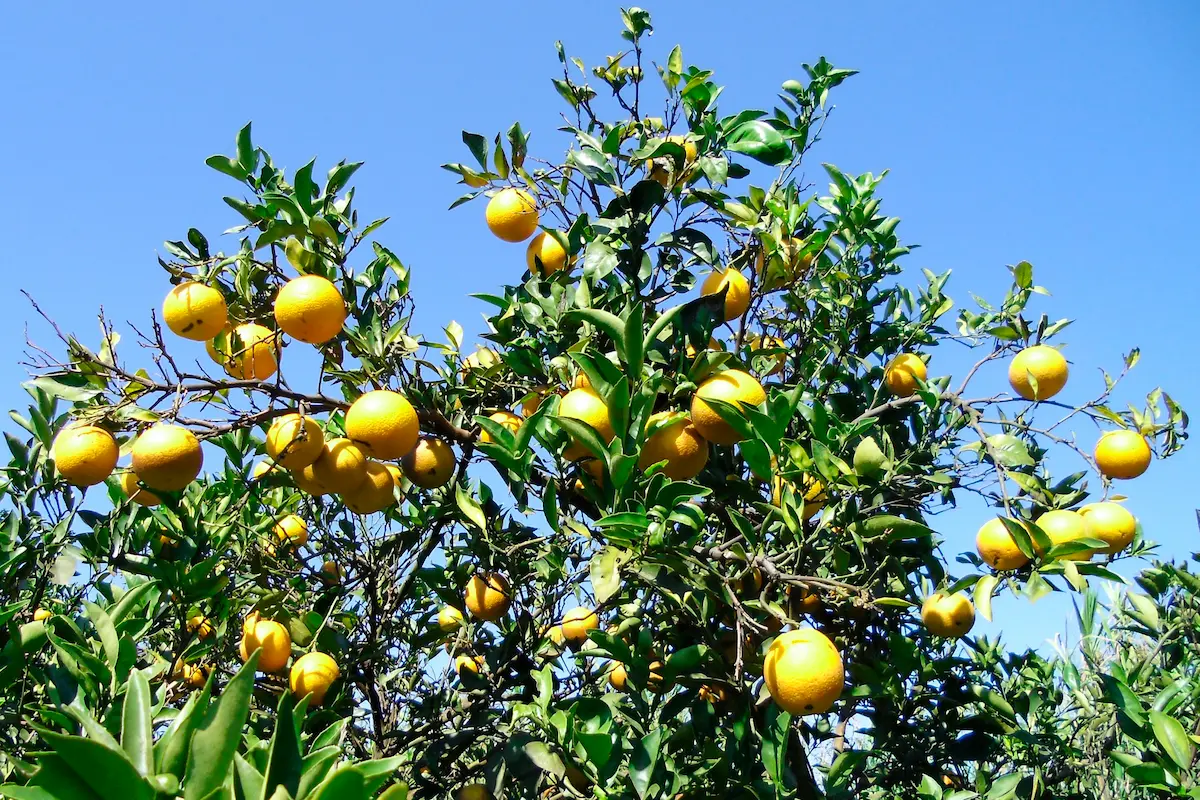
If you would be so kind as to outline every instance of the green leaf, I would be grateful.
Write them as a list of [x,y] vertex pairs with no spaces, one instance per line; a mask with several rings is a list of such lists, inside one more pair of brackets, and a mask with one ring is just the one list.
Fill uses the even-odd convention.
[[404,782],[400,782],[388,788],[384,793],[379,796],[378,800],[407,800],[409,792],[408,784]]
[[485,172],[489,170],[488,159],[488,142],[487,138],[479,134],[462,131],[462,139],[469,149],[481,167]]
[[209,710],[206,718],[192,738],[187,761],[187,780],[184,793],[185,800],[202,800],[224,783],[231,770],[234,756],[241,740],[241,731],[247,719],[259,655],[257,650],[229,682],[218,700]]
[[395,756],[385,759],[377,759],[356,763],[356,770],[363,778],[365,789],[368,795],[372,794],[390,778],[394,775],[397,770],[409,759],[405,756]]
[[155,771],[160,774],[166,773],[181,775],[186,764],[187,753],[191,742],[192,735],[203,719],[204,714],[208,707],[211,691],[211,679],[201,691],[193,693],[167,730],[154,746]]
[[252,143],[251,136],[251,129],[252,123],[248,122],[237,134],[236,141],[238,160],[238,165],[246,175],[252,174],[258,166],[258,154]]
[[629,774],[635,790],[640,798],[645,798],[649,790],[655,767],[658,759],[663,728],[658,727],[637,741],[634,745],[629,764]]
[[110,617],[100,607],[93,603],[85,601],[84,606],[88,617],[100,638],[106,661],[110,667],[115,667],[119,652],[119,639],[114,625]]
[[157,581],[151,580],[129,589],[120,599],[109,615],[114,626],[120,626],[124,622],[150,591],[157,586]]
[[64,796],[53,794],[47,790],[36,786],[20,786],[13,784],[1,784],[0,789],[0,797],[9,798],[13,800],[64,800]]
[[536,765],[544,771],[560,777],[565,774],[565,766],[559,755],[552,750],[544,742],[532,741],[526,744],[523,749],[526,756]]
[[297,796],[301,773],[302,763],[299,743],[293,718],[293,697],[288,691],[281,695],[276,714],[275,727],[270,743],[267,768],[260,797],[264,800],[268,800],[278,787],[284,787],[293,797]]
[[761,120],[749,120],[738,125],[727,135],[727,145],[729,150],[744,154],[762,163],[770,165],[778,165],[788,161],[791,157],[791,149],[781,134],[769,124]]
[[564,321],[572,322],[579,320],[589,322],[612,339],[619,356],[625,359],[625,322],[613,313],[597,309],[587,308],[589,309],[576,309],[564,315]]
[[112,749],[94,740],[81,737],[63,735],[47,731],[43,733],[44,739],[73,771],[103,800],[153,800],[155,793],[151,786],[140,776],[134,766],[122,751]]
[[459,509],[467,520],[471,521],[480,531],[487,531],[487,521],[480,505],[469,491],[463,485],[461,481],[455,484],[456,503]]
[[1179,768],[1183,770],[1189,769],[1195,757],[1195,747],[1182,724],[1175,718],[1153,709],[1150,713],[1150,721],[1156,739],[1164,751]]
[[988,621],[992,621],[992,598],[995,587],[999,581],[995,575],[984,575],[974,586],[974,603],[978,614]]
[[987,442],[989,453],[997,463],[1004,467],[1032,466],[1036,463],[1029,454],[1028,449],[1024,442],[1013,434],[1005,433],[993,435],[987,438]]
[[572,439],[581,444],[596,458],[607,460],[607,446],[596,431],[589,424],[573,418],[557,416],[553,418],[555,424],[564,430]]
[[598,603],[604,603],[621,589],[620,566],[622,558],[622,552],[614,547],[609,546],[592,556],[589,563],[589,577]]
[[243,182],[248,176],[248,172],[242,169],[238,163],[229,157],[222,155],[213,155],[206,159],[205,164],[214,169]]
[[316,789],[307,800],[365,800],[369,797],[363,775],[354,766],[343,766],[334,772],[323,782]]
[[234,763],[238,786],[241,790],[241,796],[245,798],[258,798],[262,796],[264,785],[264,778],[261,772],[240,754],[235,754]]
[[138,772],[145,777],[154,773],[154,761],[152,749],[153,740],[151,718],[151,712],[153,701],[147,679],[141,671],[136,669],[131,672],[126,687],[126,694],[122,714],[122,723],[121,746]]

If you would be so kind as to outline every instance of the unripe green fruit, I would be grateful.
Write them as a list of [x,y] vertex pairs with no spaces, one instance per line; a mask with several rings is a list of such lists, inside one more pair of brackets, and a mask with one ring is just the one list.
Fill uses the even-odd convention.
[[887,463],[887,458],[876,442],[873,437],[867,437],[861,441],[855,450],[853,458],[853,465],[856,472],[860,477],[869,478],[876,478],[885,470]]

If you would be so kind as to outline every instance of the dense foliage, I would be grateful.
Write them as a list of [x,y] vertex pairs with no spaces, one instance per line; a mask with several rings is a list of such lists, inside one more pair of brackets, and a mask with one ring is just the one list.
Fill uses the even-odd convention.
[[[1022,350],[1058,340],[1069,321],[1026,316],[1038,287],[1028,262],[1016,263],[1006,297],[954,312],[947,276],[901,269],[909,251],[879,195],[883,174],[848,175],[827,163],[828,190],[814,193],[806,157],[829,121],[831,93],[855,72],[818,60],[785,84],[773,111],[720,112],[712,73],[685,65],[678,47],[650,61],[646,11],[622,11],[624,50],[591,70],[558,46],[570,148],[559,163],[534,158],[520,124],[493,138],[463,133],[473,163],[445,165],[467,188],[460,224],[489,224],[500,237],[523,241],[534,229],[517,187],[535,202],[545,237],[511,249],[511,285],[477,287],[490,312],[484,344],[466,347],[457,323],[434,336],[412,330],[408,267],[375,236],[385,220],[361,221],[350,181],[361,164],[339,161],[321,182],[311,161],[288,176],[243,128],[234,154],[207,160],[237,183],[229,251],[195,228],[165,246],[169,283],[217,289],[231,325],[207,333],[209,356],[157,315],[134,326],[135,349],[103,318],[99,348],[52,325],[59,343],[28,349],[30,407],[15,413],[0,501],[0,794],[17,798],[579,797],[1082,798],[1200,797],[1193,764],[1200,726],[1200,580],[1196,564],[1147,562],[1133,587],[1110,569],[1112,559],[1153,556],[1143,532],[1115,546],[1073,510],[1121,493],[1080,427],[1131,431],[1164,458],[1182,446],[1187,415],[1161,390],[1121,411],[1120,382],[1138,351],[1090,397],[1060,368],[1013,369],[1013,394],[994,377]],[[1079,608],[1080,642],[1055,654],[1019,653],[966,631],[1007,590],[1033,599],[1070,592]],[[379,491],[333,486],[341,468],[285,468],[305,439],[278,448],[271,428],[289,413],[319,423],[318,437],[358,441]],[[781,681],[802,694],[845,664],[845,688],[825,714],[814,701],[790,714],[763,678],[782,657],[780,630],[819,630],[837,650],[818,666],[778,666]],[[1009,563],[943,551],[936,514],[973,493],[994,507]],[[72,484],[65,438],[82,423],[108,431],[134,462],[87,489]],[[151,471],[178,471],[187,436],[152,449],[148,427],[177,424],[203,440],[205,470],[174,492]],[[320,334],[319,293],[284,299],[298,274],[328,279],[349,315]],[[416,408],[410,428],[399,405],[360,424],[346,412],[366,391],[398,391]],[[704,395],[734,368],[766,393]],[[964,375],[939,374],[939,354],[952,347],[976,354]],[[390,453],[371,425],[414,438],[418,421],[424,439]],[[297,674],[301,654],[328,654],[337,667]],[[943,614],[925,601],[939,591],[956,606]],[[292,672],[262,669],[291,655]]]

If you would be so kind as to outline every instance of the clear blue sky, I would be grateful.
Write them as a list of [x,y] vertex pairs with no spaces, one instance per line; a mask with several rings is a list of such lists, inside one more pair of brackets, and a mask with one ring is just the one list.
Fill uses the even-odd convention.
[[[522,255],[487,234],[479,205],[446,212],[459,189],[438,164],[468,159],[458,134],[464,128],[492,135],[517,119],[534,134],[533,151],[555,158],[563,142],[554,132],[562,106],[548,80],[557,70],[554,39],[591,64],[619,48],[616,4],[531,3],[350,4],[335,13],[330,5],[297,1],[268,10],[230,2],[89,4],[15,3],[0,30],[0,92],[7,110],[0,134],[7,188],[0,197],[0,342],[0,406],[24,406],[17,360],[31,311],[17,289],[26,288],[66,327],[98,342],[94,314],[100,303],[115,320],[145,320],[168,286],[154,259],[165,238],[180,238],[193,225],[214,236],[236,221],[219,197],[236,187],[202,163],[213,152],[231,152],[234,132],[252,118],[257,140],[291,171],[316,155],[322,170],[341,156],[363,161],[357,205],[367,217],[391,215],[380,237],[412,267],[418,328],[432,334],[453,317],[475,332],[484,306],[464,295],[519,278]],[[851,172],[893,170],[883,189],[886,212],[902,217],[901,234],[922,247],[907,260],[910,269],[954,270],[951,295],[997,297],[1008,284],[1004,265],[1027,259],[1054,295],[1033,310],[1077,319],[1064,338],[1080,398],[1094,393],[1099,364],[1115,369],[1129,346],[1142,346],[1144,355],[1121,400],[1137,400],[1159,383],[1195,414],[1200,412],[1194,309],[1200,295],[1193,181],[1199,170],[1200,5],[1178,3],[795,3],[772,14],[694,2],[649,3],[657,31],[650,44],[659,59],[678,41],[686,63],[715,69],[724,108],[770,107],[779,84],[819,56],[862,71],[836,93],[837,109],[817,157]],[[1200,455],[1195,447],[1128,485],[1129,504],[1166,554],[1178,557],[1198,548],[1195,517]],[[1019,642],[1037,642],[1063,626],[1065,604],[998,601],[999,626]],[[982,510],[942,518],[950,553],[971,548]],[[959,367],[939,353],[935,375]],[[35,340],[50,342],[45,326],[30,324]]]

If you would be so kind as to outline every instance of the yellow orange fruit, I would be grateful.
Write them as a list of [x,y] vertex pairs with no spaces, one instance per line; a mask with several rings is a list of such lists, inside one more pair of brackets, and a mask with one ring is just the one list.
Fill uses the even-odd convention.
[[420,438],[413,449],[401,461],[403,472],[411,482],[427,489],[434,489],[445,485],[452,477],[455,466],[455,457],[452,447],[441,439],[426,436]]
[[[804,473],[801,477],[802,498],[803,502],[802,512],[805,522],[813,518],[825,505],[828,498],[821,480],[810,474]],[[782,477],[776,475],[772,481],[772,488],[771,503],[777,507],[781,506],[785,481]]]
[[457,608],[450,605],[445,605],[439,612],[437,618],[438,627],[442,632],[451,633],[457,631],[464,625],[464,618],[462,612]]
[[716,412],[705,400],[713,399],[735,405],[745,411],[747,407],[756,406],[765,401],[766,395],[760,383],[752,376],[742,370],[727,370],[705,380],[697,389],[691,405],[691,421],[704,439],[722,445],[731,445],[744,438]]
[[206,344],[206,349],[210,357],[223,368],[230,377],[241,380],[264,380],[272,376],[277,368],[277,356],[278,344],[276,334],[258,323],[245,323],[224,330]]
[[[521,426],[522,420],[519,416],[508,411],[497,411],[487,417],[492,421],[511,431],[514,435],[518,432]],[[479,439],[480,443],[489,443],[493,442],[493,438],[489,432],[481,427]]]
[[[611,442],[615,435],[609,416],[608,408],[597,393],[590,388],[574,388],[566,394],[559,403],[558,417],[578,420],[591,426],[605,443]],[[564,452],[564,458],[570,461],[577,461],[592,455],[586,447],[573,439],[571,444]]]
[[310,705],[315,706],[322,704],[330,687],[340,676],[340,670],[335,660],[327,654],[315,651],[306,654],[297,659],[290,670],[289,685],[292,695],[298,699],[308,696],[310,700]]
[[198,638],[203,639],[210,638],[214,632],[213,624],[203,615],[192,615],[187,621],[187,631],[195,633]]
[[345,426],[347,436],[375,458],[383,460],[399,459],[412,451],[418,440],[420,433],[417,413],[406,397],[400,393],[387,390],[374,390],[361,395],[351,406],[346,415]]
[[[685,354],[688,359],[695,359],[700,353],[693,344],[689,342],[685,348]],[[723,349],[720,342],[715,337],[710,337],[706,349],[709,351],[719,351]]]
[[949,595],[939,592],[926,598],[922,605],[921,612],[922,622],[931,633],[939,636],[951,638],[960,638],[968,633],[973,626],[975,618],[974,608],[967,596],[960,592]]
[[1026,400],[1047,400],[1059,393],[1068,380],[1068,365],[1065,359],[1057,349],[1044,345],[1036,345],[1024,349],[1015,356],[1009,366],[1009,381],[1014,391]]
[[303,275],[288,281],[279,291],[274,302],[274,315],[280,330],[298,340],[311,344],[322,344],[336,337],[342,329],[347,313],[344,301],[336,286],[326,278],[316,275]]
[[459,654],[455,659],[455,670],[461,678],[467,674],[478,675],[481,671],[486,662],[482,655],[477,655],[473,657]]
[[982,560],[995,570],[1010,570],[1024,567],[1031,559],[1020,550],[1008,529],[1001,518],[993,518],[987,522],[978,530],[976,540],[977,550]]
[[561,626],[564,640],[573,647],[577,647],[588,639],[588,632],[599,628],[599,618],[594,610],[582,607],[576,607],[565,612],[561,621]]
[[[708,443],[687,417],[680,415],[678,419],[655,430],[644,443],[637,466],[644,471],[659,462],[666,460],[662,473],[673,480],[688,480],[698,475],[706,466],[709,455]],[[646,427],[671,416],[673,412],[665,411],[651,415]]]
[[51,618],[53,615],[51,611],[41,608],[36,608],[33,613],[33,621],[44,621]]
[[709,274],[701,284],[701,296],[706,296],[718,294],[728,287],[724,302],[724,318],[727,322],[739,319],[747,310],[750,300],[750,287],[746,278],[736,269],[730,268],[722,272],[714,272]]
[[138,436],[132,447],[132,467],[138,478],[149,488],[158,491],[176,492],[182,490],[198,476],[203,466],[203,455],[200,443],[190,430],[176,425],[160,423],[152,426]]
[[1137,522],[1133,515],[1125,507],[1113,502],[1100,502],[1083,506],[1078,512],[1084,521],[1088,538],[1100,539],[1107,543],[1108,547],[1100,552],[1109,555],[1114,555],[1126,549],[1132,542],[1136,534]]
[[617,691],[624,692],[627,685],[627,671],[624,665],[620,663],[616,663],[608,673],[608,679],[610,686]]
[[330,493],[330,489],[317,480],[313,474],[312,465],[299,470],[291,471],[290,473],[297,488],[314,497],[320,497]]
[[195,341],[207,341],[221,333],[228,323],[226,300],[219,290],[197,282],[187,282],[174,287],[165,298],[162,308],[163,320],[172,332],[184,338]]
[[525,418],[529,418],[539,410],[544,399],[550,392],[550,387],[543,385],[533,388],[529,394],[521,401],[521,413]]
[[255,463],[251,471],[249,478],[250,483],[256,482],[268,475],[276,472],[276,465],[270,460],[262,460]]
[[[1070,510],[1053,510],[1043,514],[1035,520],[1035,524],[1048,536],[1053,546],[1074,540],[1088,537],[1087,529],[1083,517],[1077,512]],[[1062,560],[1089,560],[1092,554],[1085,550],[1063,556]]]
[[310,465],[321,455],[324,442],[324,435],[319,424],[315,418],[297,413],[290,413],[277,418],[268,429],[266,440],[267,453],[273,460],[289,470],[298,470]]
[[786,592],[793,616],[804,614],[811,615],[819,612],[824,606],[823,600],[819,594],[807,588],[788,586]]
[[344,573],[341,567],[335,561],[327,560],[322,565],[320,572],[320,577],[324,582],[332,584],[341,581],[344,577]]
[[573,380],[572,385],[572,389],[592,389],[593,387],[590,379],[586,373],[580,371]]
[[291,638],[287,630],[281,623],[260,618],[255,620],[248,630],[244,627],[243,632],[241,653],[245,662],[258,648],[262,649],[257,667],[259,671],[272,673],[282,670],[286,665],[290,657]]
[[395,483],[391,473],[384,464],[373,460],[366,463],[366,476],[358,488],[341,496],[346,505],[354,514],[365,515],[379,512],[395,504]]
[[63,429],[55,438],[51,448],[51,454],[58,471],[69,484],[82,487],[102,483],[114,471],[119,455],[119,448],[114,438],[108,431],[93,425],[73,425]]
[[897,397],[908,397],[915,393],[918,387],[918,380],[923,381],[927,379],[927,367],[923,360],[917,355],[912,353],[901,353],[894,357],[885,368],[885,382],[892,394]]
[[539,216],[534,199],[526,192],[520,189],[509,187],[499,191],[490,199],[486,208],[486,221],[489,228],[494,235],[507,242],[520,242],[529,238],[538,226]]
[[160,504],[161,498],[149,490],[139,486],[139,478],[132,468],[121,472],[118,477],[119,484],[122,490],[132,502],[139,505],[150,507]]
[[297,515],[291,514],[282,518],[275,523],[273,530],[276,537],[280,542],[291,548],[299,547],[305,545],[308,540],[308,528],[304,520]]
[[306,480],[312,479],[320,486],[330,491],[345,495],[354,492],[367,477],[367,460],[359,446],[348,438],[336,438],[325,442],[320,456],[309,466],[304,468],[301,473]]
[[527,248],[526,255],[527,266],[531,273],[545,277],[563,269],[567,265],[568,255],[566,251],[555,237],[546,232],[541,232],[531,240]]
[[1094,457],[1101,474],[1110,479],[1131,479],[1140,476],[1147,470],[1152,458],[1152,452],[1145,437],[1133,430],[1117,430],[1107,432],[1101,436],[1095,448]]
[[763,674],[767,689],[778,706],[789,713],[798,715],[823,713],[829,710],[840,696],[844,688],[845,674],[842,658],[832,641],[819,631],[808,627],[780,634],[772,643],[764,659]]
[[512,601],[510,586],[506,578],[499,573],[491,572],[473,576],[468,583],[464,595],[465,606],[474,617],[486,621],[493,622],[501,618],[508,610]]

